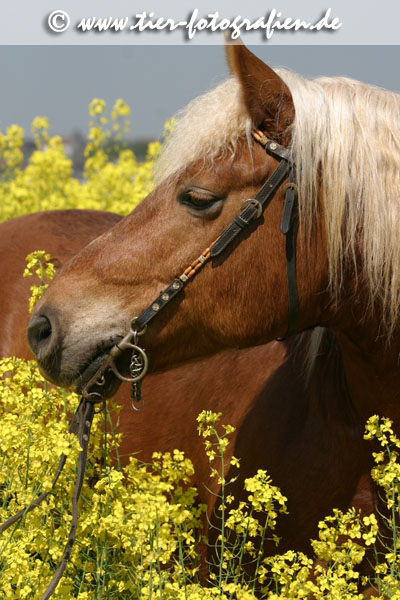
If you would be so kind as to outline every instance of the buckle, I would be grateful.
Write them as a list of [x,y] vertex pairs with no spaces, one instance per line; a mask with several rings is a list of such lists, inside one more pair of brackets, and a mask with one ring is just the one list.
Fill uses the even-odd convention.
[[244,210],[248,205],[252,204],[257,208],[257,212],[253,218],[253,219],[257,219],[262,215],[263,209],[262,205],[260,201],[256,199],[248,199],[244,201],[243,202],[241,206],[241,210]]

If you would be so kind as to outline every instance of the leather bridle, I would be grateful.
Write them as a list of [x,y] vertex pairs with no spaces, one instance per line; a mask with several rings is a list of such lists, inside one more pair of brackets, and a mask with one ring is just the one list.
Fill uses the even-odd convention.
[[[297,331],[298,315],[298,302],[296,268],[296,240],[297,228],[295,220],[295,207],[297,199],[297,191],[295,165],[291,162],[290,151],[276,142],[269,139],[259,130],[254,130],[252,134],[255,140],[262,145],[267,153],[277,160],[279,164],[254,198],[244,201],[240,213],[236,215],[230,224],[225,227],[217,239],[178,277],[138,316],[131,320],[129,332],[122,340],[112,347],[105,361],[83,389],[80,404],[70,424],[69,431],[76,434],[82,449],[79,455],[76,481],[72,501],[72,518],[69,536],[58,567],[40,600],[48,600],[54,592],[66,567],[75,538],[78,514],[78,502],[84,476],[91,425],[95,412],[94,405],[102,402],[104,407],[105,395],[98,391],[105,383],[105,375],[110,369],[118,379],[131,383],[132,405],[135,410],[140,410],[144,406],[141,391],[141,382],[148,369],[148,360],[144,349],[139,346],[139,337],[145,333],[147,326],[188,284],[207,262],[221,255],[245,229],[254,224],[263,214],[283,182],[288,179],[284,188],[285,200],[280,230],[286,239],[286,263],[289,307],[288,314],[288,328],[284,339]],[[65,464],[66,456],[62,454],[51,487],[48,491],[42,493],[26,507],[11,517],[0,526],[0,534],[41,503],[53,489]],[[125,377],[118,371],[116,360],[128,350],[132,351],[130,367],[130,377]],[[138,409],[137,402],[142,405]]]
[[[296,241],[297,229],[294,211],[297,199],[297,191],[295,167],[290,158],[290,150],[267,138],[260,130],[254,130],[252,134],[255,140],[262,145],[267,153],[277,160],[279,164],[254,198],[244,201],[240,212],[223,230],[217,239],[199,255],[179,277],[175,278],[169,286],[162,291],[156,299],[147,306],[139,316],[132,319],[128,334],[112,348],[104,363],[83,389],[83,397],[94,402],[101,400],[102,396],[99,391],[90,391],[94,386],[101,387],[105,382],[105,372],[111,370],[118,379],[132,383],[132,405],[135,410],[141,410],[143,403],[140,384],[147,371],[148,362],[145,350],[138,345],[138,338],[144,334],[149,323],[187,286],[190,281],[204,266],[208,261],[221,255],[241,233],[261,217],[285,179],[289,179],[284,187],[285,200],[280,230],[286,239],[286,264],[288,288],[288,326],[285,336],[278,339],[281,341],[296,333],[298,321],[298,301],[296,267]],[[117,370],[116,361],[127,349],[132,351],[130,370],[131,377],[125,377]],[[136,402],[141,403],[141,409],[136,406]]]

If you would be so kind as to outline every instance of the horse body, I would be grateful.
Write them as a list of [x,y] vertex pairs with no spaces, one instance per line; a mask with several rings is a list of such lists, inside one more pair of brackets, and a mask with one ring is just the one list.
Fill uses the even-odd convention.
[[4,282],[0,302],[0,312],[2,320],[0,346],[0,355],[4,357],[13,356],[29,359],[34,358],[26,342],[26,328],[29,322],[28,301],[32,279],[22,277],[26,264],[26,256],[33,251],[44,249],[51,254],[54,266],[58,269],[78,252],[85,245],[109,229],[122,218],[115,214],[96,211],[66,210],[32,214],[5,222],[0,225],[0,278]]
[[[193,461],[195,469],[194,483],[198,486],[200,501],[207,503],[211,512],[216,498],[208,493],[204,485],[217,492],[216,479],[209,479],[209,466],[196,427],[196,417],[202,409],[223,412],[223,421],[236,427],[228,453],[227,460],[233,454],[241,459],[241,475],[231,490],[239,499],[243,493],[243,479],[253,475],[257,468],[266,468],[288,498],[289,516],[281,517],[277,532],[283,539],[280,548],[308,549],[308,539],[316,534],[316,523],[335,507],[346,508],[353,504],[369,513],[375,506],[375,493],[368,475],[370,467],[369,448],[362,440],[363,423],[357,418],[343,378],[340,355],[331,336],[325,336],[309,378],[304,377],[303,355],[310,333],[296,339],[239,350],[228,350],[197,362],[152,375],[144,380],[143,391],[146,402],[145,410],[139,413],[131,410],[128,386],[122,385],[116,399],[122,407],[118,429],[124,435],[120,450],[123,462],[133,453],[142,460],[150,462],[153,451],[172,451],[177,446]],[[91,211],[54,211],[19,218],[0,225],[2,278],[7,282],[1,297],[0,327],[9,334],[2,339],[1,356],[15,355],[25,358],[32,357],[25,340],[30,279],[22,278],[26,255],[35,249],[44,249],[50,253],[57,268],[57,278],[63,278],[64,264],[87,243],[119,222],[121,218],[116,215]]]

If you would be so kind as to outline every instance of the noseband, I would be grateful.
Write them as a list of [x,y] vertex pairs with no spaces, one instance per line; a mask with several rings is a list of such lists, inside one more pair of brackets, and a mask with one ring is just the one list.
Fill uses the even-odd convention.
[[[231,245],[238,235],[261,217],[284,180],[289,179],[284,188],[285,200],[280,230],[286,239],[286,262],[288,286],[289,308],[288,327],[285,337],[296,333],[298,317],[298,302],[296,272],[296,225],[294,221],[294,210],[297,198],[297,188],[295,177],[295,165],[291,162],[289,150],[274,141],[268,139],[261,131],[255,130],[252,134],[255,140],[261,144],[269,155],[279,161],[278,166],[254,198],[244,201],[241,210],[213,243],[178,277],[138,316],[131,320],[129,333],[111,349],[103,364],[82,391],[82,399],[70,425],[69,431],[76,434],[82,449],[78,458],[77,476],[72,501],[72,518],[69,536],[59,565],[46,589],[39,600],[48,600],[54,592],[66,567],[75,538],[78,514],[78,501],[84,476],[91,424],[95,413],[94,407],[95,403],[105,402],[105,395],[91,388],[105,386],[105,373],[110,370],[119,380],[131,382],[132,405],[135,410],[141,410],[144,404],[141,392],[141,384],[148,368],[148,360],[144,349],[139,346],[139,337],[145,333],[147,326],[161,310],[167,306],[186,286],[197,272],[201,270],[208,261],[219,256]],[[42,493],[27,506],[3,523],[0,527],[0,534],[41,503],[53,489],[65,464],[66,456],[62,454],[51,487],[48,491]],[[130,366],[130,377],[125,377],[117,370],[116,361],[127,350],[132,351]]]

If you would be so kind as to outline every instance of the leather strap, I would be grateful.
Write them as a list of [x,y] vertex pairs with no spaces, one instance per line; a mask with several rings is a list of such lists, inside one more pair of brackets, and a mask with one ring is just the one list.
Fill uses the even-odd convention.
[[77,436],[82,449],[79,455],[78,460],[76,480],[72,500],[72,518],[69,535],[59,564],[51,580],[39,600],[48,600],[54,592],[66,568],[72,549],[75,539],[78,517],[78,503],[86,469],[87,455],[91,426],[95,412],[93,403],[82,398],[80,404],[71,422],[69,431]]
[[[221,254],[232,241],[236,238],[238,234],[254,220],[258,210],[256,203],[250,204],[239,213],[233,220],[223,231],[211,247],[210,256],[213,258]],[[288,176],[290,169],[289,163],[285,160],[282,160],[269,179],[265,183],[253,200],[260,202],[263,213],[266,209],[274,196],[277,190],[283,182]]]
[[294,209],[297,203],[297,188],[296,183],[295,168],[292,167],[286,191],[284,209],[281,224],[281,231],[286,239],[285,249],[288,292],[288,327],[285,336],[278,339],[282,341],[297,332],[298,324],[298,316],[299,312],[297,282],[296,265],[296,250],[297,226]]
[[[76,532],[78,516],[78,502],[84,477],[91,426],[94,414],[94,407],[93,403],[82,398],[80,403],[71,421],[68,432],[76,434],[82,449],[78,458],[78,465],[75,486],[72,501],[72,518],[70,531],[60,563],[46,589],[41,596],[39,600],[48,600],[54,592],[65,570],[74,543]],[[11,517],[0,526],[0,534],[40,504],[53,490],[62,471],[66,461],[66,455],[62,453],[50,489],[40,495],[27,506]]]
[[159,295],[139,316],[136,321],[136,326],[138,331],[143,330],[152,319],[177,295],[182,291],[184,284],[180,279],[176,278],[169,286],[162,291]]

